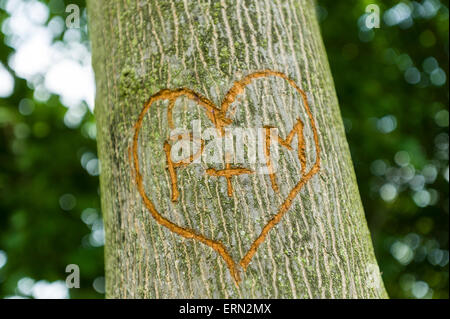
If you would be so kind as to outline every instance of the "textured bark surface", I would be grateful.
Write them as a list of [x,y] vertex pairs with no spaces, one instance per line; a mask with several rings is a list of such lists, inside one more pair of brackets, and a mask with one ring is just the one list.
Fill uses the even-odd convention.
[[[358,190],[333,83],[315,14],[314,2],[309,0],[273,1],[194,1],[92,0],[87,2],[97,89],[96,110],[99,155],[101,163],[101,196],[106,232],[105,255],[107,297],[116,298],[372,298],[387,297],[376,262]],[[286,75],[306,93],[315,125],[310,122],[301,95],[283,78],[269,76],[257,79],[247,85],[226,113],[236,127],[262,127],[266,125],[277,127],[282,138],[286,137],[300,117],[304,125],[307,170],[312,168],[316,160],[316,148],[320,149],[320,169],[301,189],[286,212],[258,248],[245,271],[237,266],[241,281],[237,285],[224,258],[216,250],[197,239],[186,239],[166,227],[152,215],[139,192],[131,150],[136,123],[148,99],[162,89],[187,88],[207,98],[218,107],[235,81],[261,70],[274,70]],[[247,252],[264,227],[279,211],[291,191],[302,177],[302,166],[297,156],[299,150],[296,141],[292,150],[281,150],[277,177],[279,192],[274,191],[269,174],[236,175],[232,180],[233,193],[229,196],[226,178],[206,175],[207,168],[223,169],[223,165],[193,164],[176,170],[179,194],[178,202],[172,202],[171,179],[163,146],[169,135],[168,100],[159,100],[152,104],[143,116],[136,150],[143,190],[162,218],[222,244],[237,265]],[[192,119],[201,120],[202,128],[212,127],[206,110],[194,100],[180,97],[173,102],[174,127],[192,129]],[[318,144],[314,143],[313,125],[318,131]]]

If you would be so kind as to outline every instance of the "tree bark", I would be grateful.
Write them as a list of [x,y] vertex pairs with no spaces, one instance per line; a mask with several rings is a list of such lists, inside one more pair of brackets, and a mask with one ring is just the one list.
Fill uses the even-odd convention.
[[[98,148],[101,165],[101,197],[105,226],[106,295],[112,298],[387,298],[375,257],[361,202],[332,79],[315,12],[315,3],[309,0],[199,1],[89,0],[88,4],[89,22],[97,89],[96,108]],[[193,130],[193,120],[201,120],[201,129],[214,126],[222,134],[230,127],[252,128],[277,127],[279,155],[276,170],[257,173],[255,165],[196,162],[192,156],[184,166],[170,160],[170,135],[174,127]],[[262,152],[267,160],[274,156],[270,144],[263,144]]]

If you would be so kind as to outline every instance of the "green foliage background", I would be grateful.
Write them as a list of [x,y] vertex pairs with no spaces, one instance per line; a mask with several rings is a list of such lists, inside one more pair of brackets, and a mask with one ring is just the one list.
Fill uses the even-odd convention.
[[[323,36],[334,78],[364,206],[386,288],[392,298],[448,298],[449,187],[448,182],[448,64],[449,55],[448,30],[449,25],[448,2],[435,0],[411,1],[329,1],[319,1],[318,10]],[[7,25],[9,14],[5,9],[8,0],[0,0],[0,61],[14,78],[14,90],[11,95],[0,99],[0,297],[38,297],[32,288],[39,284],[64,283],[66,264],[79,264],[81,272],[81,289],[70,289],[70,298],[102,298],[104,289],[102,229],[99,197],[94,117],[84,104],[80,106],[79,121],[68,121],[68,110],[59,97],[51,92],[42,93],[43,76],[32,81],[19,77],[9,62],[15,51]],[[380,28],[367,29],[365,9],[368,4],[378,4],[381,17]],[[56,17],[66,18],[65,8],[69,1],[43,1],[50,13],[46,24]],[[70,1],[81,8],[81,43],[89,48],[84,1]],[[65,29],[52,41],[66,43]]]

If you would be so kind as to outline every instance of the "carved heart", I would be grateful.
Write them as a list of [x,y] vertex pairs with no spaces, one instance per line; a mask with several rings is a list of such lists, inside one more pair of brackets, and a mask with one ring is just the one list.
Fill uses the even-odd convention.
[[[151,96],[144,106],[135,125],[132,149],[131,149],[134,167],[134,175],[138,190],[146,207],[156,222],[184,238],[196,240],[212,248],[223,258],[232,276],[238,285],[240,278],[238,264],[245,271],[259,247],[264,241],[270,230],[279,223],[284,215],[290,208],[294,199],[305,183],[313,177],[320,169],[320,151],[317,131],[314,119],[310,110],[305,92],[298,87],[296,83],[283,73],[270,70],[263,70],[248,75],[239,81],[235,82],[226,94],[219,108],[212,101],[200,94],[187,88],[171,89],[164,89]],[[231,104],[236,101],[237,96],[244,92],[246,86],[256,79],[270,76],[282,78],[301,95],[306,112],[312,129],[315,148],[315,162],[310,170],[306,173],[305,145],[303,135],[303,124],[299,118],[285,140],[279,138],[279,143],[288,149],[292,149],[290,145],[295,134],[298,134],[298,156],[301,163],[301,177],[295,184],[274,216],[265,225],[259,235],[253,242],[244,256],[238,263],[234,261],[230,253],[221,241],[215,240],[186,227],[181,226],[161,215],[145,191],[138,155],[138,139],[144,118],[153,103],[163,100],[169,100],[167,118],[170,126],[173,126],[172,115],[172,109],[176,100],[180,97],[184,97],[195,102],[206,109],[207,115],[216,128],[222,132],[225,127],[233,122],[225,116]],[[228,173],[233,174],[230,170],[224,170],[223,175],[213,169],[207,169],[209,175],[224,176]],[[274,174],[270,174],[273,189],[278,192],[278,188]],[[177,194],[172,182],[172,200],[176,200]],[[266,143],[266,155],[270,157],[270,145]]]

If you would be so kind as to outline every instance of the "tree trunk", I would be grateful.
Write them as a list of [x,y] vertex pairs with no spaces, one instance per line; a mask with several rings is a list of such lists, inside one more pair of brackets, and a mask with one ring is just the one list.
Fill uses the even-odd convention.
[[[316,16],[314,2],[309,0],[202,1],[125,1],[89,0],[88,7],[94,66],[97,86],[96,112],[99,156],[101,164],[101,198],[106,232],[105,253],[107,298],[387,298],[374,254],[358,190],[333,83]],[[240,131],[236,127],[250,134],[242,145],[223,150],[219,142]],[[173,158],[177,138],[184,138],[182,145],[197,149],[182,161]],[[257,153],[258,163],[251,162],[252,149]],[[192,137],[196,128],[203,132],[200,138]],[[246,154],[239,162],[236,155],[240,150]],[[205,137],[207,127],[210,135],[216,134],[216,139]],[[250,145],[256,141],[256,151]]]

